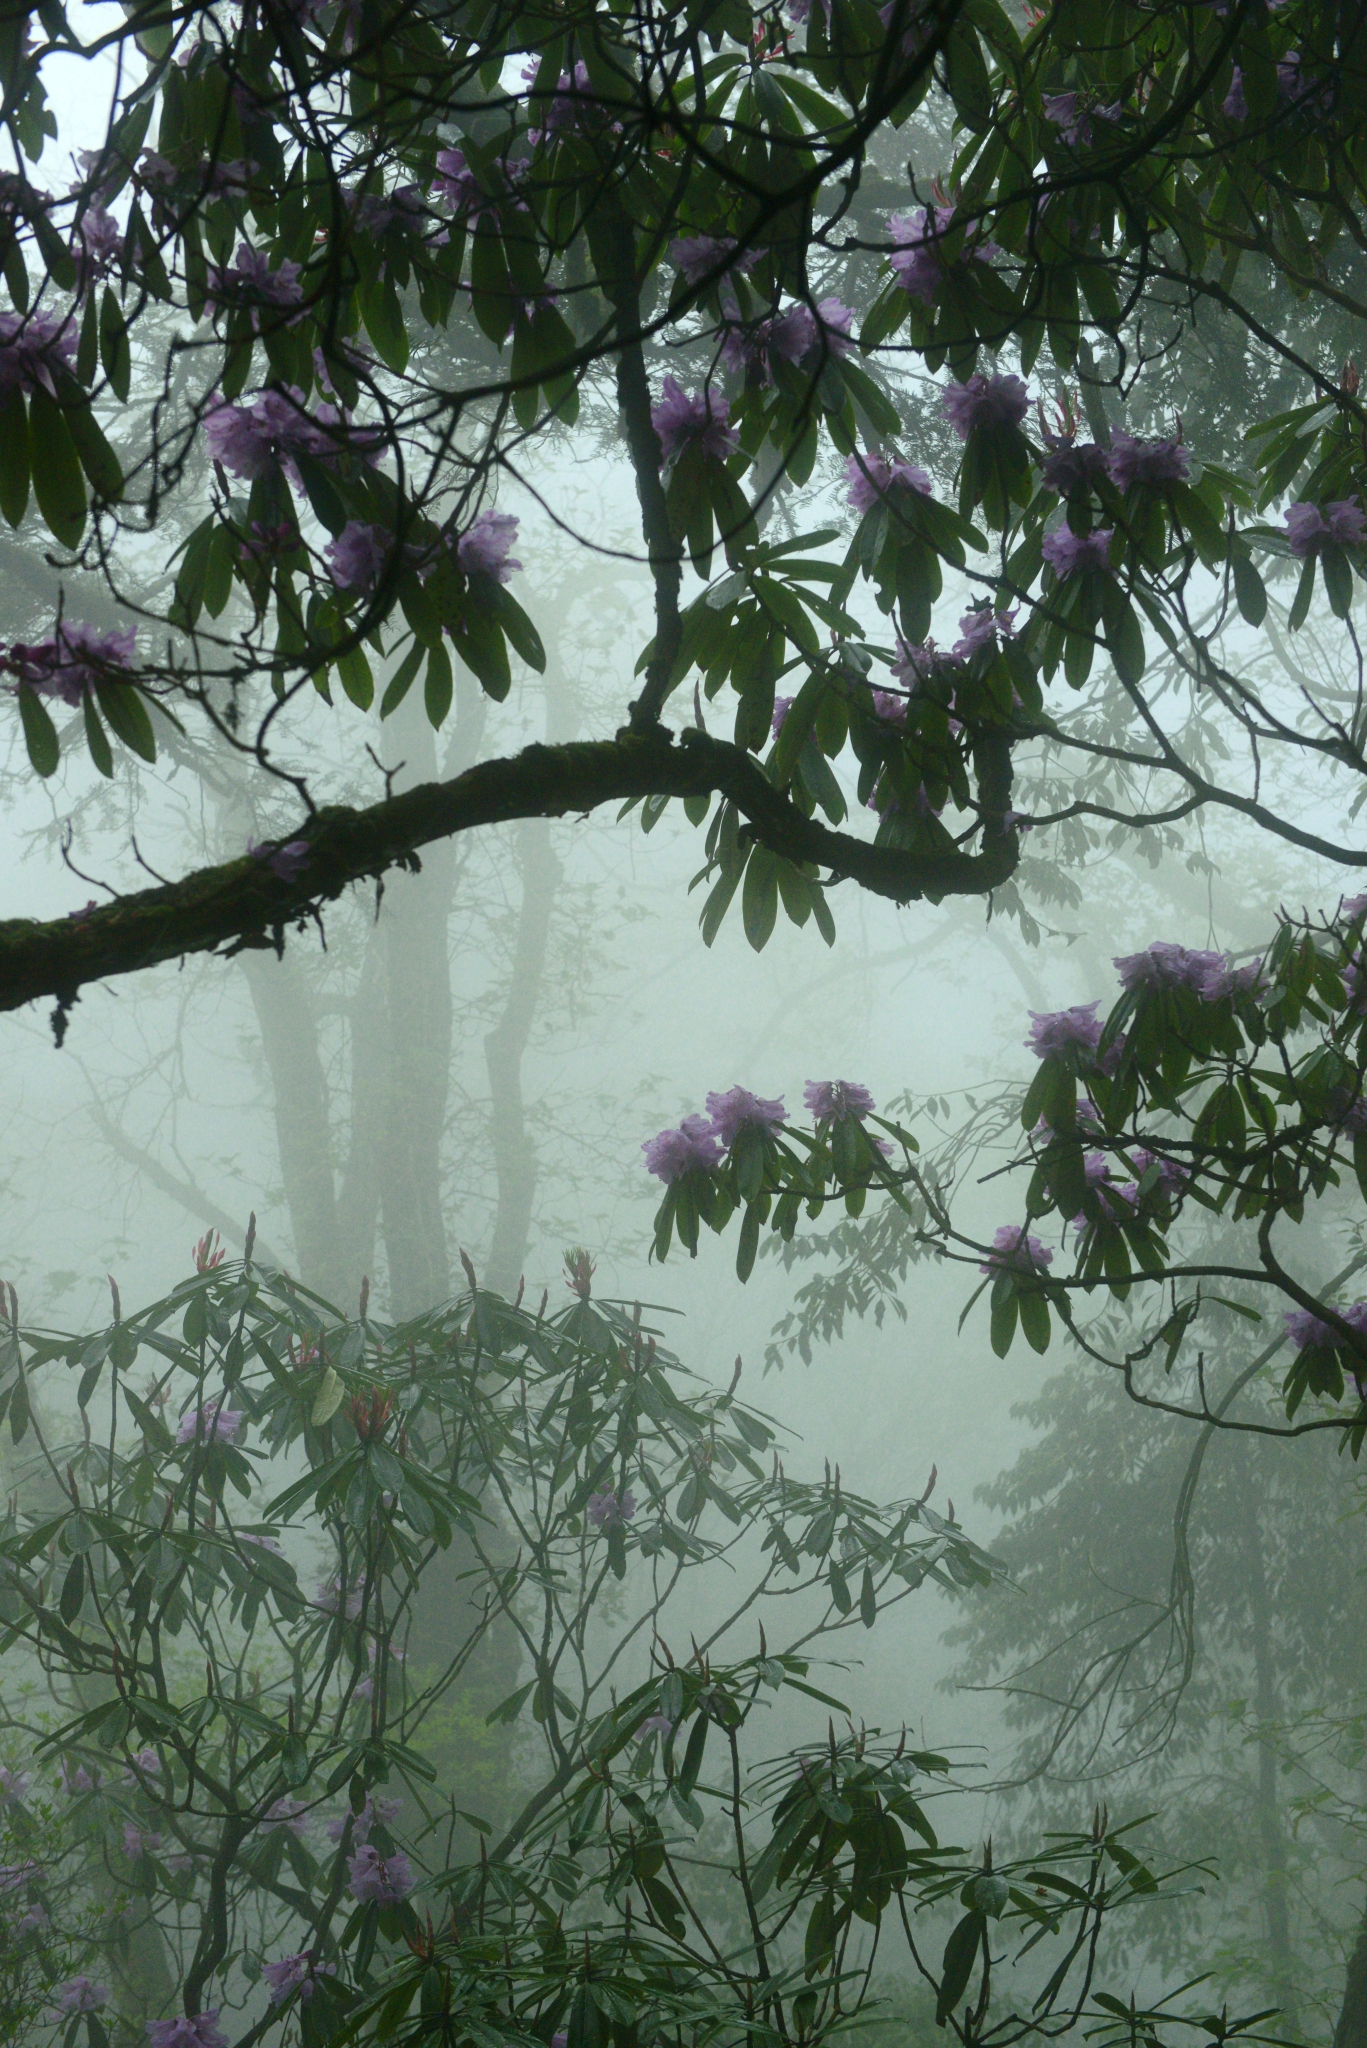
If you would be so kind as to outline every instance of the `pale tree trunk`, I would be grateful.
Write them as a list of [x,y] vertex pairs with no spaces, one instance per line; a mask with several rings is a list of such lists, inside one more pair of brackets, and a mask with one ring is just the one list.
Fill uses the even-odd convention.
[[549,822],[542,819],[523,821],[517,832],[517,858],[523,899],[505,1007],[497,1025],[484,1039],[491,1100],[490,1124],[497,1178],[497,1208],[487,1270],[488,1285],[508,1295],[517,1285],[529,1240],[536,1180],[536,1152],[526,1125],[522,1083],[523,1062],[542,990],[554,897],[563,872],[551,845]]
[[1292,2034],[1298,2033],[1298,1987],[1288,1908],[1288,1862],[1277,1789],[1277,1756],[1270,1733],[1279,1713],[1275,1656],[1272,1634],[1272,1604],[1267,1580],[1254,1472],[1245,1453],[1240,1470],[1244,1510],[1244,1554],[1247,1565],[1256,1708],[1260,1726],[1257,1748],[1258,1781],[1255,1802],[1264,1866],[1264,1906],[1267,1932],[1268,1976],[1281,2009],[1281,2028]]
[[1348,1963],[1343,2002],[1333,2038],[1333,2048],[1367,2048],[1367,1917],[1365,1917]]

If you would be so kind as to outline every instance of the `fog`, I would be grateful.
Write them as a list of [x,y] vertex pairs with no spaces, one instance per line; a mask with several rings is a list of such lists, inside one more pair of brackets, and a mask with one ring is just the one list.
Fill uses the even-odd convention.
[[[1115,962],[1160,941],[1261,963],[1282,912],[1328,914],[1347,892],[1313,835],[1353,841],[1351,772],[1338,755],[1257,761],[1258,803],[1294,819],[1304,844],[1234,809],[1160,804],[1156,774],[1125,786],[1147,823],[1109,829],[1097,766],[1039,728],[1018,745],[1014,799],[1057,821],[1028,829],[1015,876],[982,894],[900,903],[832,874],[833,940],[782,909],[759,946],[738,893],[710,944],[699,930],[714,876],[679,801],[480,825],[294,910],[241,945],[88,982],[0,1017],[4,1053],[1,1278],[10,1288],[0,1477],[10,1503],[0,1652],[0,1889],[38,1886],[59,1835],[80,1926],[60,1928],[48,1895],[0,1930],[16,2042],[79,2039],[48,1995],[65,1970],[103,1969],[113,2047],[216,2048],[211,2033],[155,2034],[210,1978],[238,2042],[328,2039],[326,1973],[374,2002],[413,1958],[436,1971],[433,1920],[352,1875],[350,1933],[333,1941],[346,1855],[421,1866],[414,1896],[457,1947],[476,1923],[490,1869],[530,1870],[544,1850],[552,1891],[537,1894],[540,1935],[589,1939],[610,1923],[613,1887],[575,1891],[598,1788],[554,1851],[534,1834],[559,1713],[557,1798],[630,1707],[635,1762],[607,1786],[689,1822],[724,1943],[745,1937],[736,1896],[723,1891],[735,1802],[673,1756],[688,1715],[731,1734],[714,1669],[792,1655],[731,1753],[739,1782],[768,1757],[931,1752],[916,1762],[939,1839],[965,1863],[925,1908],[935,1963],[972,1885],[1126,1825],[1165,1895],[1124,1922],[1106,1986],[1155,2001],[1197,1979],[1184,2010],[1277,2011],[1274,2036],[1328,2040],[1365,1877],[1359,1476],[1328,1430],[1274,1443],[1283,1360],[1239,1384],[1246,1435],[1163,1407],[1222,1391],[1283,1337],[1281,1305],[1249,1310],[1236,1279],[1238,1214],[1189,1209],[1182,1253],[1212,1296],[1198,1360],[1129,1399],[1114,1358],[1138,1356],[1143,1309],[1098,1281],[1085,1302],[1087,1340],[992,1348],[990,1289],[1003,1267],[964,1249],[1018,1220],[1021,1099],[1040,1069],[1030,1016],[1101,1003],[1118,993]],[[581,423],[555,422],[480,473],[490,506],[517,519],[516,601],[536,623],[545,672],[514,653],[502,702],[461,659],[436,730],[421,687],[381,715],[399,663],[372,639],[375,702],[291,697],[269,771],[231,722],[267,715],[244,585],[201,624],[207,655],[177,716],[153,701],[154,764],[121,746],[103,775],[55,698],[61,765],[39,779],[17,717],[0,732],[8,917],[50,921],[252,854],[287,857],[304,786],[319,805],[373,805],[529,747],[612,735],[641,686],[658,589],[642,544],[638,479],[602,366],[586,377]],[[205,1840],[192,1840],[200,1722],[154,1741],[120,1661],[57,1678],[39,1615],[57,1636],[92,1621],[93,1548],[44,1518],[113,1514],[115,1465],[217,1451],[251,1307],[259,1372],[299,1415],[268,1427],[246,1393],[258,1465],[206,1467],[207,1521],[226,1552],[234,1515],[289,1568],[284,1622],[259,1658],[250,1638],[258,1596],[167,1559],[183,1494],[166,1481],[135,1574],[199,1573],[200,1621],[140,1696],[167,1717],[188,1711],[189,1643],[213,1639],[202,1727],[230,1693],[284,1775],[224,1806],[241,1838],[275,1828],[211,1951],[194,1887],[212,1880]],[[737,1271],[737,1225],[652,1249],[666,1177],[643,1156],[656,1136],[738,1087],[800,1122],[805,1087],[837,1080],[866,1090],[954,1202],[951,1235],[907,1222],[876,1177]],[[127,525],[106,576],[62,559],[35,506],[0,535],[0,636],[14,655],[65,614],[107,629],[128,616],[180,659],[194,634],[170,614],[178,561],[196,523],[224,501],[222,462],[186,456],[187,483],[163,527]],[[1219,656],[1252,675],[1287,733],[1317,690],[1349,690],[1352,662],[1318,597],[1290,648],[1294,563],[1274,556],[1266,634],[1221,614]],[[781,1622],[796,1650],[762,1634],[782,1486],[888,1503],[888,1574],[846,1586],[828,1533]],[[1155,351],[1152,401],[1119,373],[1088,400],[1139,428],[1188,407],[1202,461],[1235,462],[1247,397],[1205,332]],[[624,1487],[637,1432],[685,1494],[738,1413],[751,1417],[755,1485],[776,1488],[741,1518],[698,1492],[695,1550],[644,1547],[647,1507]],[[757,461],[758,531],[834,562],[857,526],[848,476],[824,443],[809,483]],[[605,1421],[543,1469],[581,1345],[597,1399],[671,1350],[681,1361],[679,1413]],[[619,2014],[588,2024],[573,1992],[447,2034],[489,2048],[637,2048]],[[1297,1245],[1298,1278],[1324,1290],[1362,1255],[1361,1199],[1347,1172],[1318,1189]],[[909,447],[947,499],[960,457],[923,359],[890,369]],[[936,2039],[934,1992],[857,1928],[851,1976],[866,1968],[897,2041]],[[264,2000],[288,1913],[333,1886],[300,1971],[318,1969],[316,2012]],[[54,72],[56,143],[28,168],[56,187],[105,116],[88,85]],[[950,117],[933,99],[871,150],[880,181],[937,163]],[[372,1597],[362,1533],[412,1516],[399,1613],[360,1609]],[[730,740],[736,694],[688,676],[665,723]],[[307,1666],[337,1661],[334,1733],[301,1763]],[[986,578],[947,567],[926,644],[951,645]],[[1098,760],[1123,724],[1105,648],[1086,700]],[[128,445],[143,446],[169,341],[136,363]],[[473,382],[480,336],[431,344],[426,375]],[[432,1698],[384,1751],[381,1706],[433,1672]],[[862,581],[847,599],[868,645],[890,660],[894,629]],[[834,758],[848,832],[878,829],[854,761]],[[554,1608],[570,1648],[552,1678],[535,1633]],[[1191,689],[1203,760],[1224,761],[1209,704]],[[352,1460],[334,1498],[301,1507],[313,1481]],[[683,564],[683,604],[727,574]],[[1052,1218],[1051,1257],[1086,1220]],[[1221,576],[1197,564],[1203,622]]]

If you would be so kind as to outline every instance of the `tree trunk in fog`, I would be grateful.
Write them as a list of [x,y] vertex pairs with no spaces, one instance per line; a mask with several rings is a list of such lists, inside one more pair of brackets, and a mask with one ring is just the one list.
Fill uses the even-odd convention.
[[498,1023],[484,1040],[491,1097],[491,1131],[497,1178],[497,1206],[487,1274],[489,1287],[508,1295],[517,1285],[529,1238],[536,1177],[535,1149],[526,1128],[522,1088],[522,1064],[542,989],[553,901],[563,871],[551,845],[548,820],[525,820],[517,830],[517,857],[522,886],[522,906],[505,1008]]
[[1333,2040],[1333,2048],[1367,2048],[1367,1917],[1365,1917],[1348,1963],[1344,1997]]
[[1258,1771],[1256,1808],[1264,1865],[1264,1900],[1268,1938],[1269,1974],[1282,2010],[1282,2023],[1292,2034],[1298,2031],[1298,1992],[1287,1900],[1288,1874],[1286,1848],[1278,1799],[1276,1755],[1268,1730],[1277,1718],[1278,1702],[1271,1607],[1257,1506],[1255,1476],[1246,1453],[1240,1462],[1244,1513],[1244,1553],[1247,1564],[1256,1707],[1260,1726],[1257,1748]]

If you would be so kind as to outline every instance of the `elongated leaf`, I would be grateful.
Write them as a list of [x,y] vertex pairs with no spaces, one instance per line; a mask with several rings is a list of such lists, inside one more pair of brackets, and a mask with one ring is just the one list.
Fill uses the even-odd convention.
[[55,538],[65,547],[76,547],[84,530],[87,506],[85,485],[80,461],[61,409],[47,393],[37,388],[31,395],[29,411],[29,443],[33,490],[42,517]]
[[11,526],[19,526],[27,508],[30,482],[28,416],[22,392],[16,385],[0,402],[0,509]]
[[20,683],[17,693],[26,746],[32,766],[41,777],[48,777],[54,772],[59,762],[60,748],[56,731],[46,708],[28,684]]

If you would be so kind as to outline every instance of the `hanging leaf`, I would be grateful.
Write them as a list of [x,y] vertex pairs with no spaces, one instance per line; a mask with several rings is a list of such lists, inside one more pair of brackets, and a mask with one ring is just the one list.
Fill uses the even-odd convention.
[[17,527],[23,519],[28,503],[30,478],[28,417],[22,392],[16,385],[0,401],[0,508],[11,527]]
[[59,762],[60,748],[55,728],[45,706],[27,683],[20,683],[17,692],[26,745],[32,766],[41,777],[48,777],[54,772]]
[[85,528],[87,503],[81,464],[61,408],[44,390],[34,389],[29,405],[29,444],[33,491],[42,517],[55,538],[65,547],[75,548]]

